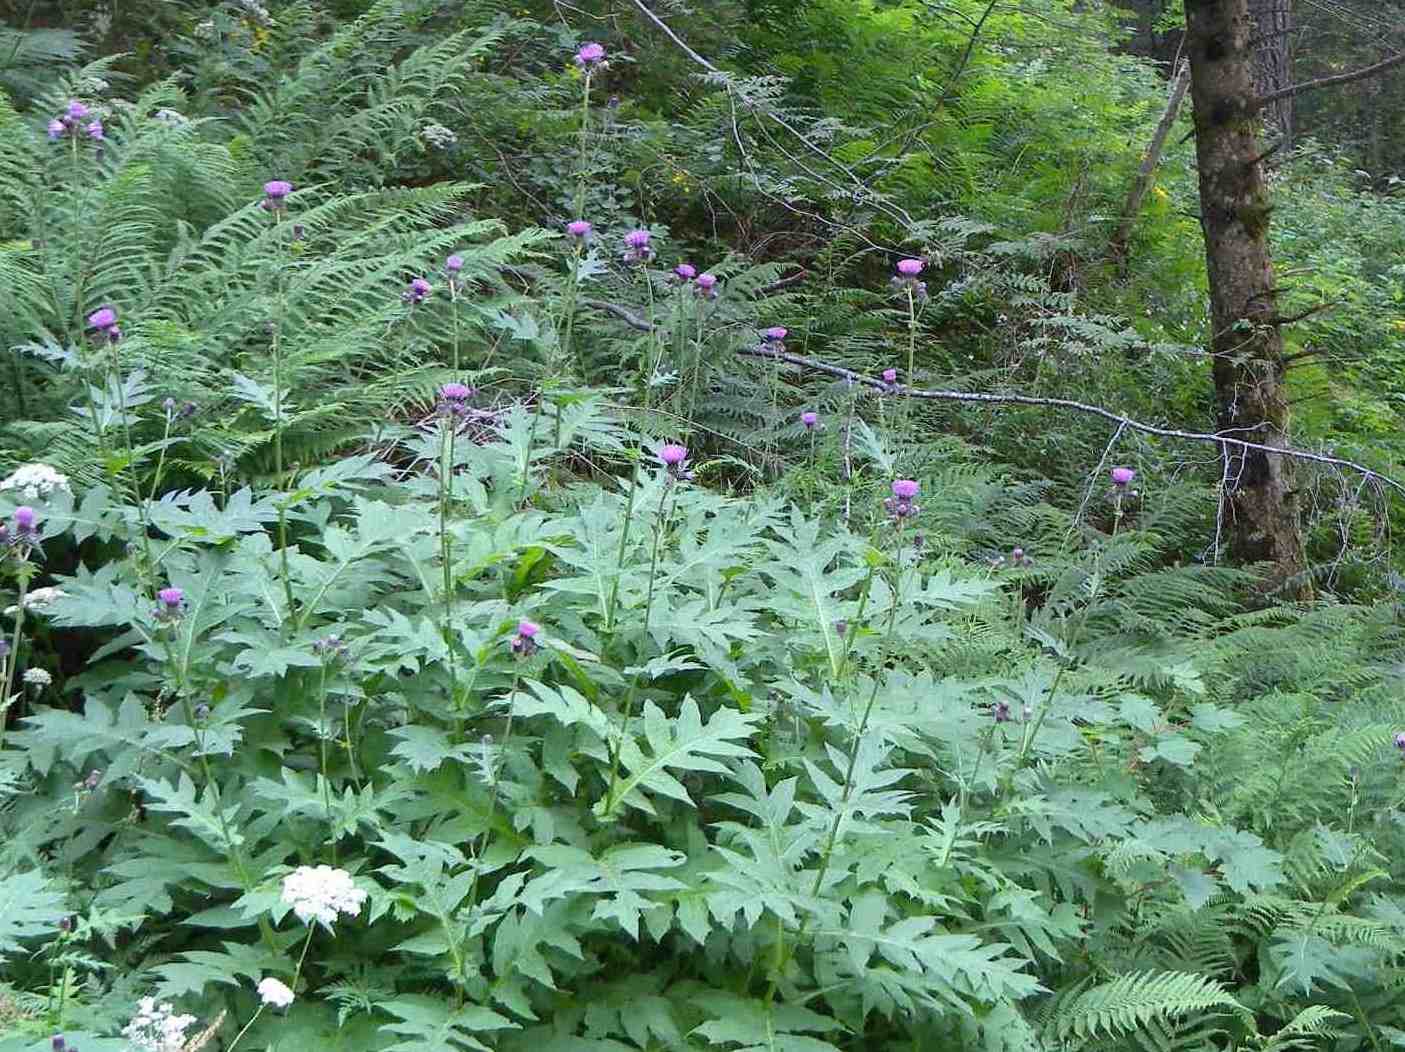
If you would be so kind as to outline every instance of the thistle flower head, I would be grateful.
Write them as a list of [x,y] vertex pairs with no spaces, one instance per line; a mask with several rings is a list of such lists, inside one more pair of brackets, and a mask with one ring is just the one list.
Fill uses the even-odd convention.
[[675,468],[687,460],[687,448],[677,444],[666,444],[658,450],[658,457],[665,467]]
[[882,377],[885,383],[892,384],[896,383],[899,374],[895,368],[884,369]]
[[462,256],[455,254],[450,256],[445,260],[444,270],[450,274],[456,274],[460,272],[464,265],[464,260]]
[[566,230],[570,236],[579,239],[583,239],[589,236],[592,232],[593,227],[591,223],[583,219],[573,221],[567,224]]
[[817,412],[813,411],[803,411],[800,418],[803,425],[807,430],[812,430],[816,427],[819,418]]
[[645,229],[636,229],[627,233],[624,239],[627,247],[635,249],[645,248],[649,245],[651,238],[651,233]]
[[1110,475],[1111,479],[1115,486],[1119,487],[1124,487],[1130,483],[1135,477],[1135,471],[1127,467],[1120,466],[1112,468]]
[[79,121],[87,117],[90,112],[89,108],[81,102],[76,100],[71,100],[67,105],[65,112],[67,117],[72,121]]
[[54,141],[60,138],[65,134],[67,127],[62,120],[55,118],[49,121],[47,127],[47,134],[50,141]]
[[464,401],[473,396],[473,389],[468,385],[458,382],[450,382],[443,385],[440,392],[442,398],[449,401]]
[[715,299],[719,294],[717,287],[718,281],[716,276],[707,271],[698,275],[696,282],[696,287],[699,295],[708,299]]
[[920,488],[917,481],[905,479],[899,479],[892,482],[891,489],[894,498],[903,501],[910,501],[917,496]]
[[604,48],[601,44],[594,42],[587,42],[580,47],[574,56],[574,60],[579,67],[588,71],[598,66],[604,61],[606,53]]
[[180,608],[184,601],[184,595],[183,590],[177,587],[167,587],[159,590],[157,594],[157,598],[162,607],[168,610],[175,610]]
[[904,277],[911,278],[915,277],[921,273],[924,268],[924,261],[916,258],[906,258],[898,262],[897,267],[898,273]]
[[291,182],[284,180],[272,180],[265,183],[263,187],[266,197],[274,201],[280,201],[285,198],[291,193],[293,188]]
[[789,331],[784,327],[778,326],[774,326],[766,329],[763,334],[767,341],[777,343],[784,341]]
[[402,294],[402,300],[412,305],[418,305],[428,298],[432,290],[430,283],[422,277],[416,277],[410,281],[409,285]]
[[104,128],[101,120],[96,119],[87,124],[85,131],[90,138],[96,141],[100,141],[104,139]]
[[107,332],[116,327],[118,322],[118,316],[116,310],[108,305],[91,313],[87,319],[89,327],[100,331]]
[[677,265],[674,269],[674,274],[682,281],[690,281],[697,276],[696,268],[692,265],[685,262]]
[[36,521],[36,513],[33,507],[26,505],[21,505],[14,510],[14,521],[16,529],[19,533],[24,534],[33,532]]
[[509,647],[516,657],[530,657],[537,649],[536,637],[540,630],[539,626],[533,622],[523,619],[517,626],[516,632]]

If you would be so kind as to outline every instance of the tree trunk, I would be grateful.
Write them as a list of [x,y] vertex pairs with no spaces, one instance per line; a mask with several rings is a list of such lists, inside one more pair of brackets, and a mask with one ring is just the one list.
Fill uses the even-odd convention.
[[[1258,95],[1265,96],[1289,87],[1292,83],[1291,68],[1290,32],[1292,27],[1291,0],[1249,0],[1250,15],[1253,21],[1254,87]],[[1266,125],[1280,136],[1285,147],[1291,143],[1293,131],[1293,98],[1284,97],[1266,106],[1262,115]]]
[[[1268,446],[1287,446],[1289,409],[1284,385],[1283,347],[1276,315],[1276,294],[1268,238],[1270,210],[1261,165],[1249,0],[1184,0],[1201,206],[1211,305],[1213,372],[1219,430]],[[1225,458],[1225,504],[1232,556],[1244,561],[1273,563],[1272,583],[1296,597],[1307,594],[1304,545],[1286,458],[1259,451],[1222,447]]]

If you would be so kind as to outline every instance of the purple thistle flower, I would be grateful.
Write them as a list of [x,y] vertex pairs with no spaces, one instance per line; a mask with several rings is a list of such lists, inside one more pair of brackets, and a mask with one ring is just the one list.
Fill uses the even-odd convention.
[[624,240],[627,250],[625,254],[625,262],[636,263],[646,262],[653,257],[653,251],[650,245],[651,233],[643,228],[630,231],[625,235]]
[[1115,486],[1120,488],[1128,485],[1135,478],[1135,471],[1131,468],[1119,466],[1115,467],[1111,470],[1111,479]]
[[658,456],[665,467],[674,468],[685,462],[688,455],[686,447],[676,444],[666,444],[659,449]]
[[716,287],[718,280],[715,275],[705,272],[697,276],[696,283],[699,294],[707,298],[716,298],[718,294]]
[[56,118],[49,121],[47,127],[47,133],[50,141],[56,141],[65,134],[67,127],[62,120]]
[[788,330],[780,326],[773,326],[765,330],[763,334],[768,341],[776,343],[782,342],[788,334]]
[[574,56],[574,60],[578,66],[587,71],[592,70],[604,61],[606,52],[601,44],[594,42],[587,42],[581,46]]
[[71,100],[66,107],[66,116],[72,121],[77,122],[87,117],[90,112],[89,108],[84,104],[76,100]]
[[177,587],[169,586],[158,590],[157,595],[158,605],[156,611],[156,617],[160,620],[174,620],[180,618],[184,602],[184,595],[183,590]]
[[402,296],[403,301],[413,306],[421,303],[428,298],[432,290],[430,283],[422,277],[412,279]]
[[450,274],[456,274],[460,272],[464,265],[464,260],[462,256],[455,254],[449,256],[446,260],[444,267],[445,271]]
[[910,501],[917,496],[920,488],[916,481],[905,479],[894,480],[891,486],[893,496],[899,500]]
[[293,188],[291,183],[285,180],[273,180],[265,183],[263,188],[267,198],[277,201],[287,197],[291,193]]
[[690,281],[697,276],[696,268],[692,265],[688,263],[681,263],[674,268],[674,273],[680,280],[685,282]]
[[540,631],[539,626],[529,620],[522,620],[518,624],[516,633],[511,642],[510,647],[514,655],[520,658],[530,657],[537,648],[536,637]]
[[885,383],[892,384],[896,383],[899,374],[895,368],[890,368],[883,371],[882,378]]
[[477,393],[472,386],[459,382],[450,382],[443,385],[440,390],[440,399],[439,410],[449,415],[463,415],[468,409],[467,402]]
[[118,321],[118,315],[114,308],[106,306],[95,311],[88,316],[87,320],[90,327],[105,333],[109,333],[117,327]]
[[590,222],[583,220],[576,220],[569,223],[566,228],[568,233],[573,237],[579,239],[587,238],[592,232],[593,227]]
[[897,267],[898,273],[904,277],[913,278],[920,274],[923,269],[925,264],[922,260],[914,258],[907,258],[898,262]]
[[34,508],[27,505],[21,505],[14,510],[14,522],[17,533],[22,537],[34,534],[37,515]]
[[104,138],[104,128],[101,120],[95,119],[86,126],[85,130],[89,137],[96,141],[102,141]]
[[805,411],[800,415],[801,422],[807,431],[811,431],[816,427],[819,418],[817,412],[813,411]]

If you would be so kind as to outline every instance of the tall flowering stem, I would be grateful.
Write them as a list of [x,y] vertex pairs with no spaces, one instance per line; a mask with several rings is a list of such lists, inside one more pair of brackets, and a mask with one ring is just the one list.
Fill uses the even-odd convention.
[[[656,584],[659,558],[673,504],[676,500],[677,484],[670,478],[664,485],[654,523],[654,536],[651,556],[642,634],[643,640],[647,642]],[[632,723],[634,703],[642,675],[642,667],[634,675],[627,691],[620,735],[612,752],[610,776],[605,799],[605,815],[611,814],[618,802],[615,798],[623,747]],[[671,463],[665,459],[666,467],[683,469],[687,451],[683,451],[683,457]],[[680,446],[665,446],[663,452],[664,457],[670,456],[672,450],[683,450]]]
[[15,624],[7,650],[1,657],[3,672],[0,676],[0,750],[4,745],[9,718],[9,709],[15,697],[12,692],[19,659],[19,654],[25,611],[25,605],[32,568],[28,561],[27,552],[22,555],[18,579],[18,595]]
[[[901,604],[905,583],[902,567],[905,520],[900,516],[897,520],[894,562],[894,578],[888,615],[871,688],[857,728],[852,736],[840,801],[821,848],[819,866],[810,891],[811,898],[816,897],[823,886],[847,806],[852,796],[858,756],[868,728],[882,681],[881,674],[892,654],[892,642],[897,614]],[[793,951],[784,943],[783,930],[777,929],[782,937],[778,940],[776,956],[764,1000],[768,1008],[773,1002],[781,975]],[[807,914],[791,947],[797,945],[808,929],[811,917]],[[875,566],[871,565],[869,579],[871,583]],[[917,571],[914,565],[913,578]]]
[[[276,300],[277,308],[272,327],[271,348],[273,371],[273,391],[272,396],[275,475],[280,489],[283,485],[284,460],[283,439],[283,402],[282,387],[283,373],[281,328],[286,309],[286,290],[281,267],[275,273]],[[276,180],[265,184],[264,207],[275,214],[274,238],[276,250],[282,251],[284,243],[284,219],[286,212],[285,199],[293,188],[286,181]],[[289,620],[294,614],[294,600],[289,563],[286,500],[280,499],[278,503],[278,526],[280,557],[280,570]]]

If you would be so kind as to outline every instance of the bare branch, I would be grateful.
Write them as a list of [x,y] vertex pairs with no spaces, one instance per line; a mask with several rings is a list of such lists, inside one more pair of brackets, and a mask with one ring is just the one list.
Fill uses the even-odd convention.
[[1405,63],[1405,51],[1369,66],[1347,73],[1323,77],[1287,87],[1256,99],[1253,108],[1257,110],[1274,102],[1309,91],[1356,81],[1377,75],[1397,66]]
[[[853,185],[852,190],[806,168],[806,172],[832,188],[848,194],[857,202],[868,202],[907,225],[911,225],[913,220],[907,212],[873,191],[848,166],[814,143],[805,134],[793,127],[776,113],[752,104],[749,108],[773,121],[802,144],[807,150],[844,173]],[[694,62],[718,80],[730,95],[734,93],[726,80],[726,73],[696,51],[684,40],[642,0],[631,0],[637,9]]]
[[[1250,450],[1349,469],[1380,482],[1405,496],[1405,485],[1353,460],[1287,447],[1272,446],[1232,437],[1223,432],[1214,433],[1196,432],[1147,424],[1103,407],[1068,399],[1014,394],[924,389],[895,384],[843,367],[787,352],[774,352],[763,346],[737,348],[736,355],[780,361],[807,370],[826,374],[885,393],[924,400],[977,403],[991,405],[1022,405],[1066,410],[1098,417],[1118,425],[1119,431],[1127,429],[1164,438],[1217,444],[1224,453],[1231,447],[1244,451]],[[620,305],[597,300],[584,300],[583,305],[614,315],[640,331],[652,331],[655,327],[646,319]]]

